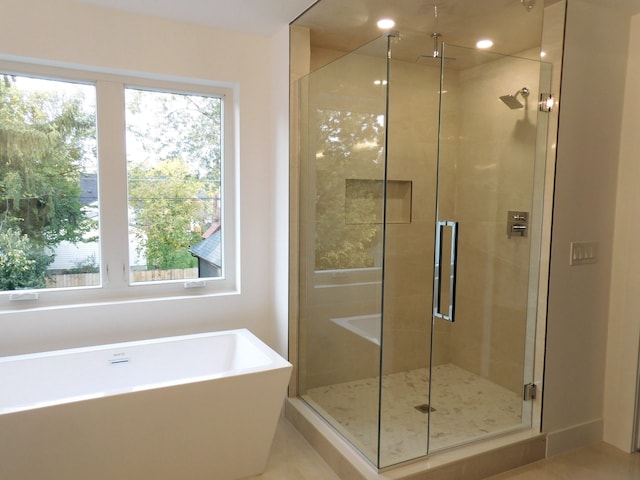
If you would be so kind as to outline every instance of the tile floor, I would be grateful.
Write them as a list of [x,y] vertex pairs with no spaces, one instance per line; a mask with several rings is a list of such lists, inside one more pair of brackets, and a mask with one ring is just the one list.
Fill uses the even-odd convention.
[[[430,420],[430,448],[432,452],[472,440],[501,433],[521,427],[522,400],[520,395],[452,364],[447,364],[434,367],[432,375],[432,393],[430,403],[433,411],[429,414],[418,411],[415,407],[429,402],[429,370],[424,368],[383,376],[381,420],[381,465],[392,465],[425,455],[427,451],[427,428]],[[378,419],[378,378],[369,378],[355,381],[311,389],[303,398],[325,417],[333,417],[337,423],[335,427],[370,459],[376,459]]]
[[304,438],[285,418],[281,417],[278,424],[266,470],[262,475],[249,477],[245,480],[341,480]]
[[636,480],[640,479],[640,454],[627,454],[607,444],[603,444],[587,447],[552,457],[490,478],[492,480]]
[[[587,447],[550,458],[489,478],[491,480],[640,480],[640,454],[627,454],[605,444],[600,444],[592,447]],[[341,480],[286,419],[281,418],[278,427],[266,471],[262,475],[251,477],[246,480]]]

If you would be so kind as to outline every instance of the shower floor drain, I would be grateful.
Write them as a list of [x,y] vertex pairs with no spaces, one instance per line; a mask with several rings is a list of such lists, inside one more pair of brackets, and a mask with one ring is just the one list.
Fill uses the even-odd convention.
[[428,404],[422,404],[420,405],[414,407],[414,408],[422,413],[428,413],[433,412],[436,410]]

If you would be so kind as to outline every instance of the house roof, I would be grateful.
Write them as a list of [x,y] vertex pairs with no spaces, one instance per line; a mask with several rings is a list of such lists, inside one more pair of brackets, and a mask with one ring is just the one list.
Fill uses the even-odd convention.
[[83,205],[87,205],[96,202],[98,199],[98,182],[96,173],[82,173],[80,179],[80,186],[81,190],[80,199]]
[[217,267],[221,267],[222,263],[221,248],[221,232],[220,225],[216,224],[208,229],[203,236],[206,238],[189,249],[189,252],[198,257]]

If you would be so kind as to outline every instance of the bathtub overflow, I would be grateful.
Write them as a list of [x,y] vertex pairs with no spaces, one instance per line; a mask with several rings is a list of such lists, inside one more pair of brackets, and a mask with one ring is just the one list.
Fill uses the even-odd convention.
[[126,357],[124,352],[120,353],[111,354],[113,358],[109,358],[109,364],[113,365],[124,364],[128,363],[131,361],[130,357]]

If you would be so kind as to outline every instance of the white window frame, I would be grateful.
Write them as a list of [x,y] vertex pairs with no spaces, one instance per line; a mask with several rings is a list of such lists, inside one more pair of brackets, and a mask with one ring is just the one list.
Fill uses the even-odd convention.
[[[235,294],[239,293],[239,204],[237,140],[238,132],[237,111],[237,86],[204,80],[134,73],[116,73],[87,69],[65,68],[13,61],[0,57],[0,72],[9,74],[88,84],[96,86],[96,110],[100,215],[99,219],[101,260],[100,264],[101,286],[39,289],[0,292],[0,312],[93,303],[148,300]],[[223,277],[156,282],[131,283],[129,278],[128,209],[125,109],[125,88],[135,88],[144,90],[218,97],[222,99],[222,149],[221,168],[222,188],[221,205]]]

